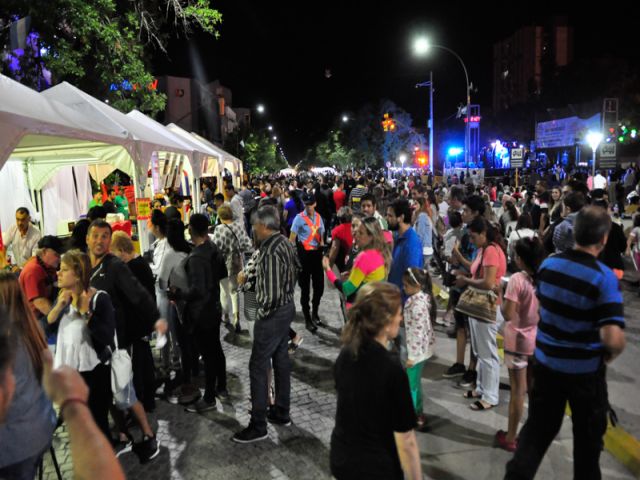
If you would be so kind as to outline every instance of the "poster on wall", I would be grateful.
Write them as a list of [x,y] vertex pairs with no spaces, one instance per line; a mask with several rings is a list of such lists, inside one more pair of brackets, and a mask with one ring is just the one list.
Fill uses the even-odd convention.
[[136,210],[136,220],[149,220],[151,216],[151,198],[138,198],[135,200]]

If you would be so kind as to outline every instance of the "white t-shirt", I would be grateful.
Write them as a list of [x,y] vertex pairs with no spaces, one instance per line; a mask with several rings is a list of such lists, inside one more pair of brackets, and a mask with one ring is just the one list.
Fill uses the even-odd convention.
[[593,182],[593,188],[596,189],[603,189],[606,187],[607,181],[605,177],[600,174],[598,174],[594,177]]

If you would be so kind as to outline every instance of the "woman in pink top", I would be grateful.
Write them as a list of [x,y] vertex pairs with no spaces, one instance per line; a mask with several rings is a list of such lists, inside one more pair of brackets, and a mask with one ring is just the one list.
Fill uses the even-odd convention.
[[525,393],[529,390],[531,375],[528,366],[528,359],[534,354],[537,326],[539,321],[538,302],[535,291],[534,278],[540,264],[544,258],[545,253],[542,245],[537,237],[519,239],[515,246],[515,263],[520,271],[511,276],[504,295],[501,311],[505,321],[504,336],[505,363],[508,368],[511,388],[509,408],[508,431],[499,430],[496,434],[496,442],[502,448],[508,451],[515,451],[517,447],[516,435],[523,410]]
[[[496,336],[497,332],[496,318],[489,322],[469,316],[469,328],[471,335],[471,345],[478,362],[478,372],[475,389],[467,391],[463,396],[474,401],[469,407],[475,411],[481,411],[491,409],[499,403],[500,363],[498,353]],[[493,291],[506,272],[506,257],[504,251],[504,242],[498,229],[481,217],[477,217],[468,226],[470,238],[478,250],[471,266],[471,277],[458,275],[456,279],[456,287],[470,287],[485,291]]]

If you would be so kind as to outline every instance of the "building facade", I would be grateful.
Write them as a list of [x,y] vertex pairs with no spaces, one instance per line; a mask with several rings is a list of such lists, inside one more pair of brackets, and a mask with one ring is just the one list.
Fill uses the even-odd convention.
[[567,25],[565,19],[555,19],[548,25],[535,25],[523,27],[504,40],[493,45],[493,108],[495,113],[507,110],[516,105],[524,103],[534,99],[541,94],[544,88],[545,79],[550,77],[559,68],[569,65],[573,59],[573,28]]

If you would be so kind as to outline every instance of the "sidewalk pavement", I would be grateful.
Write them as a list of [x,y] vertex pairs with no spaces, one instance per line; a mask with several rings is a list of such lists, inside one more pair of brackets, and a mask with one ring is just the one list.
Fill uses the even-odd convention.
[[[293,358],[291,413],[293,427],[269,427],[269,439],[255,444],[239,445],[229,441],[232,435],[247,424],[250,410],[248,367],[251,346],[247,336],[236,338],[225,330],[222,334],[229,378],[230,403],[218,404],[218,411],[200,415],[183,412],[183,407],[160,401],[151,419],[161,445],[161,454],[149,464],[141,465],[133,452],[120,457],[128,479],[196,480],[213,479],[331,479],[329,467],[330,436],[334,425],[336,402],[332,368],[340,348],[339,331],[342,322],[336,291],[326,287],[321,307],[321,318],[330,325],[312,336],[305,328],[300,313],[292,327],[304,335],[304,342]],[[455,343],[438,331],[435,358],[428,362],[423,374],[423,387],[428,425],[426,433],[417,433],[425,478],[437,480],[480,479],[501,479],[510,454],[493,446],[493,435],[498,428],[506,429],[509,392],[501,390],[500,405],[491,411],[473,412],[468,407],[469,401],[462,398],[463,390],[456,388],[454,382],[442,378],[442,374],[455,360]],[[637,406],[638,387],[633,370],[639,357],[636,344],[611,368],[609,378],[612,404],[617,411],[623,426],[636,433],[640,423]],[[572,479],[572,437],[570,420],[566,419],[560,434],[551,446],[542,464],[537,479]],[[601,463],[604,479],[634,479],[628,470],[607,452],[603,452]],[[66,434],[63,429],[53,441],[65,478],[72,478],[72,468]],[[636,310],[627,330],[630,342],[637,342],[640,321]],[[45,479],[56,479],[49,454],[45,454]],[[640,308],[640,301],[633,294],[626,299],[633,307]],[[508,384],[507,373],[503,366],[501,382]],[[299,306],[299,291],[295,300]]]

